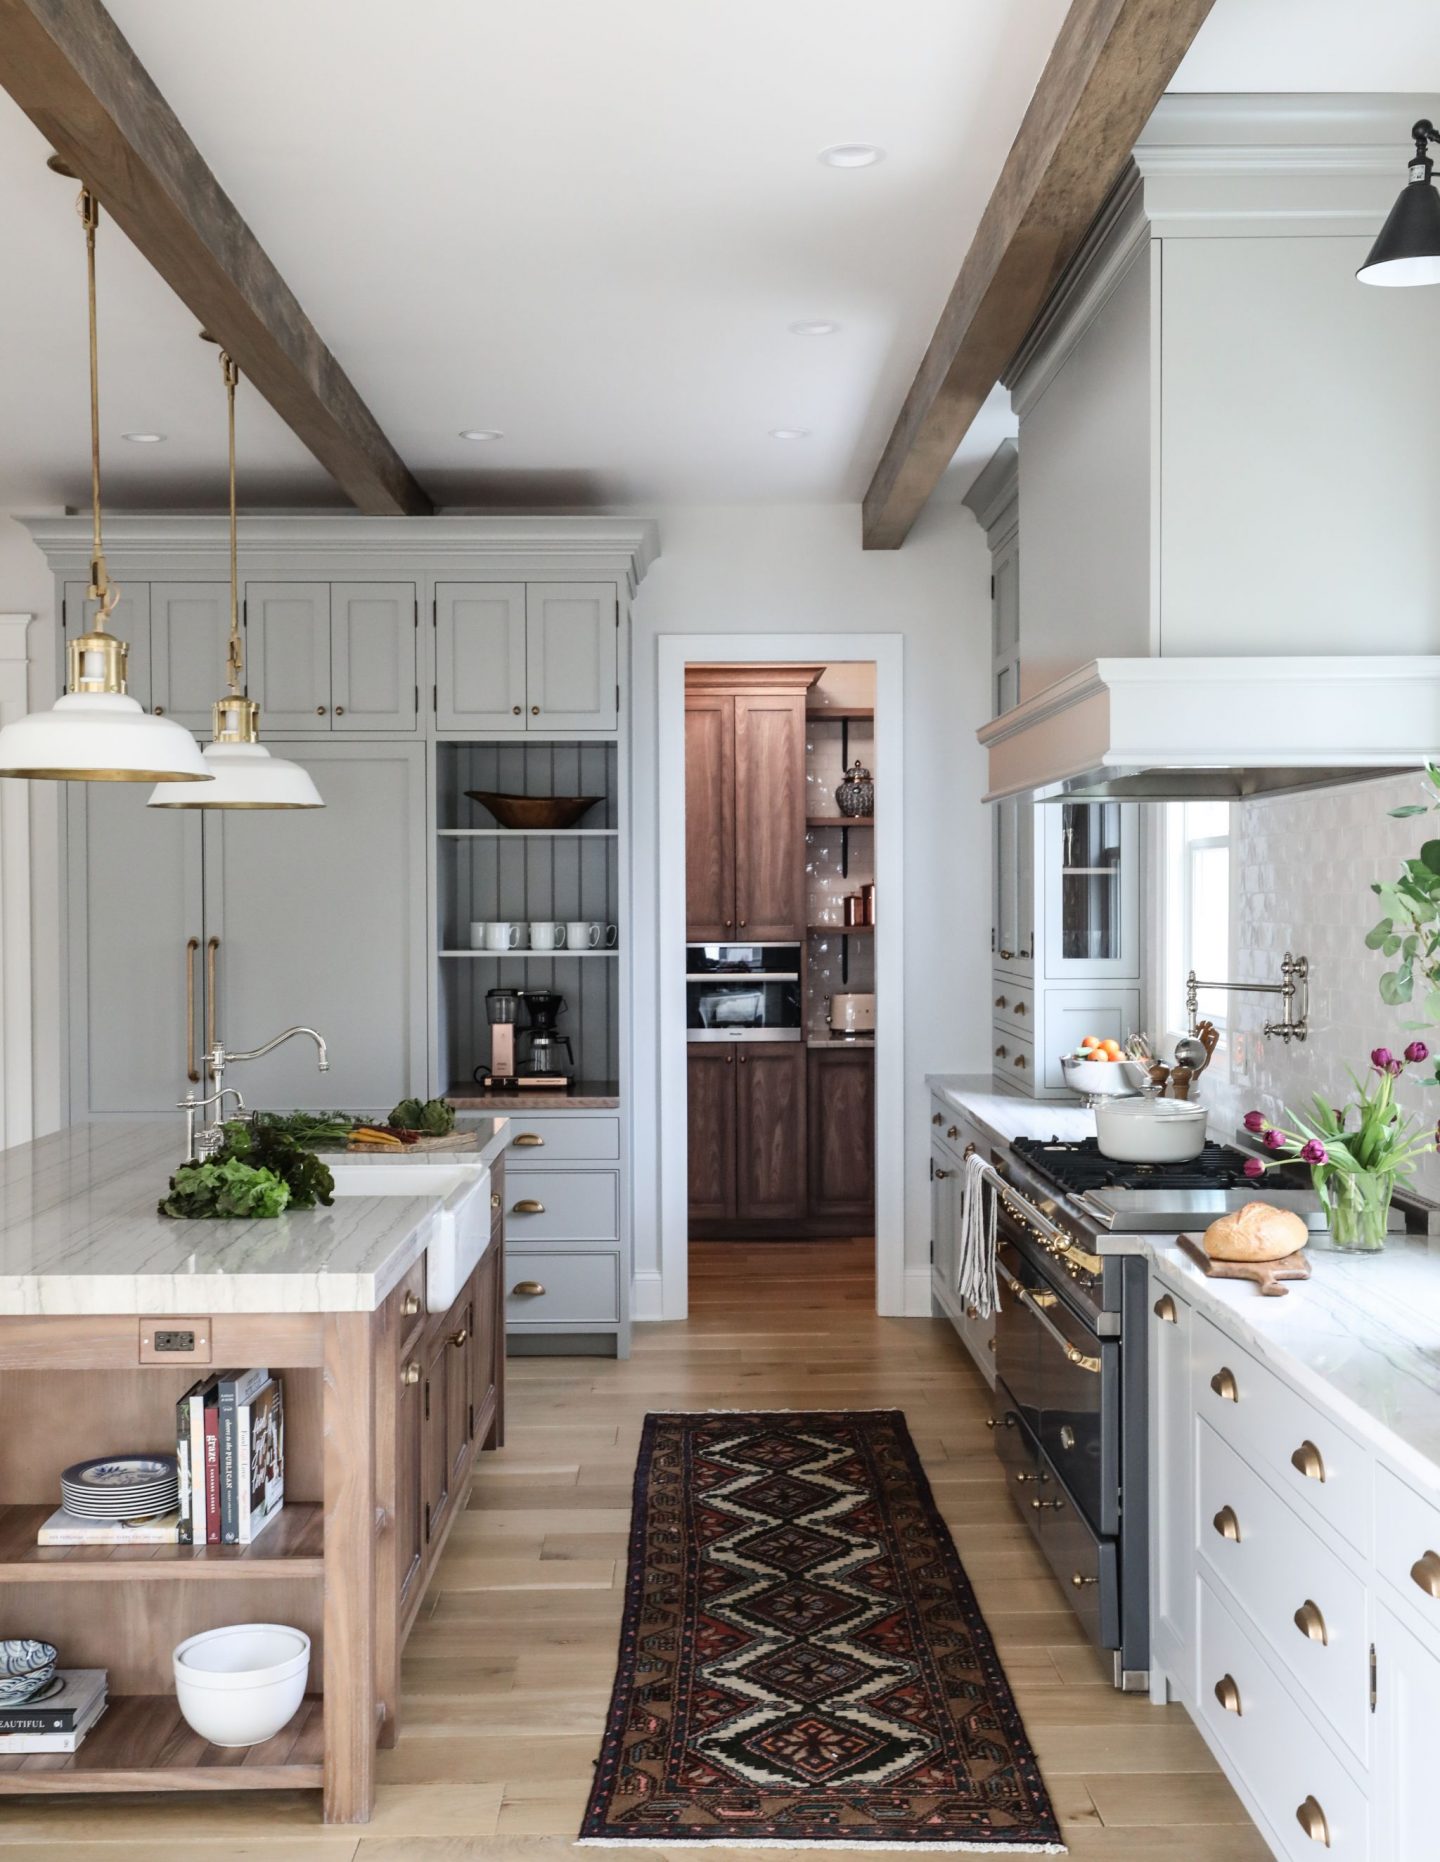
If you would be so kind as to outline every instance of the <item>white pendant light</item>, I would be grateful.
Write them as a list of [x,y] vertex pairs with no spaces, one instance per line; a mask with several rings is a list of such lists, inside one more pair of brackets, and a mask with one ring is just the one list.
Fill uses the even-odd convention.
[[227,395],[229,455],[230,625],[227,650],[228,694],[213,705],[213,739],[203,752],[203,765],[214,780],[199,791],[175,790],[167,785],[158,787],[147,803],[151,807],[220,809],[287,809],[316,808],[325,806],[308,772],[295,762],[275,757],[258,741],[259,704],[243,695],[244,647],[239,624],[235,425],[235,397],[240,373],[232,358],[222,350],[220,360]]
[[[98,359],[95,269],[95,242],[100,210],[89,190],[82,186],[78,204],[86,240],[88,289],[93,542],[89,597],[99,603],[91,630],[67,645],[67,691],[49,711],[30,714],[0,729],[0,776],[34,779],[151,782],[172,785],[210,782],[211,775],[191,734],[171,720],[149,714],[126,691],[125,675],[128,646],[108,631],[107,623],[119,597],[119,587],[110,582],[103,552],[99,450]],[[52,157],[51,167],[67,175],[70,171]]]

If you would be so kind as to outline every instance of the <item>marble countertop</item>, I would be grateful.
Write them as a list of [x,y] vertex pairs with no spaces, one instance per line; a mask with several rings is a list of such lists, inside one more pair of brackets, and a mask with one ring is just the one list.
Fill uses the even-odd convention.
[[[183,1127],[177,1119],[76,1126],[0,1153],[0,1315],[181,1314],[374,1311],[425,1249],[427,1228],[442,1200],[433,1194],[338,1197],[330,1208],[288,1212],[277,1218],[245,1221],[176,1220],[158,1215],[157,1204],[183,1154]],[[509,1141],[505,1120],[477,1120],[474,1148],[416,1156],[413,1162],[481,1167],[501,1153]],[[392,1153],[345,1156],[345,1164],[411,1162]]]
[[995,1143],[1006,1144],[1018,1137],[1057,1138],[1072,1141],[1095,1136],[1093,1114],[1073,1102],[1040,1101],[995,1092],[989,1075],[927,1074],[926,1082],[931,1090],[981,1125]]

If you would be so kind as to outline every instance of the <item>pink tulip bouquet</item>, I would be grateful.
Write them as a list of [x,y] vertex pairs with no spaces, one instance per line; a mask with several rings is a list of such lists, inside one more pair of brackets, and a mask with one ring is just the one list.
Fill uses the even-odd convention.
[[1337,1110],[1317,1096],[1309,1119],[1287,1113],[1288,1126],[1273,1125],[1257,1110],[1245,1114],[1244,1129],[1259,1137],[1269,1157],[1246,1160],[1246,1175],[1258,1179],[1276,1165],[1300,1162],[1309,1166],[1314,1189],[1327,1210],[1332,1241],[1339,1248],[1371,1253],[1383,1248],[1394,1187],[1408,1182],[1414,1161],[1440,1146],[1440,1127],[1432,1134],[1403,1112],[1394,1099],[1395,1081],[1411,1066],[1421,1065],[1431,1057],[1425,1043],[1416,1039],[1397,1057],[1383,1046],[1371,1051],[1371,1071],[1364,1083],[1353,1076],[1357,1099]]

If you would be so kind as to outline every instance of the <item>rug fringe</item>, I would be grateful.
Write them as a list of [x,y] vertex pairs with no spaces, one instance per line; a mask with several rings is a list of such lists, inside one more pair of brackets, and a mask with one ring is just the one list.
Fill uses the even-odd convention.
[[739,1836],[732,1838],[711,1838],[687,1843],[684,1839],[579,1837],[572,1846],[665,1849],[762,1849],[818,1851],[839,1850],[898,1854],[924,1851],[942,1853],[1009,1855],[1065,1855],[1070,1852],[1064,1844],[1019,1843],[917,1842],[878,1843],[840,1840],[745,1839]]

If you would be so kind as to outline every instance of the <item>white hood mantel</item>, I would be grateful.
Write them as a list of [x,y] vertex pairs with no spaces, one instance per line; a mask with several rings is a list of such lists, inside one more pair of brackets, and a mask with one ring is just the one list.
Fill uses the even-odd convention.
[[1041,801],[1108,797],[1141,801],[1233,799],[1327,787],[1423,765],[1440,757],[1440,655],[1387,657],[1105,658],[1080,667],[979,730],[989,760],[988,802],[1016,796]]

